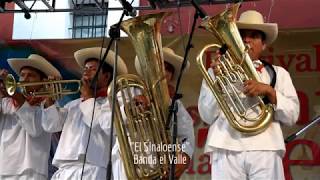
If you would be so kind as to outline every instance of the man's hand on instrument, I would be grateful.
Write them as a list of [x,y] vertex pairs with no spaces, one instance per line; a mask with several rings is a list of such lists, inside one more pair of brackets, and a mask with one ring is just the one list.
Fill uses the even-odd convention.
[[147,97],[143,95],[138,95],[134,97],[134,101],[135,105],[142,108],[143,109],[148,109],[150,107],[150,103]]
[[12,97],[13,101],[14,99],[14,104],[16,108],[17,108],[21,107],[24,103],[26,99],[21,93],[17,92],[16,91]]
[[8,97],[8,94],[7,94],[4,82],[6,77],[7,77],[8,73],[9,72],[5,69],[0,69],[0,97]]
[[90,86],[91,84],[90,78],[89,80],[85,75],[81,80],[82,82],[80,91],[81,93],[81,99],[82,97],[84,101],[90,98],[91,98],[95,97],[93,95],[93,91]]
[[[44,100],[44,107],[46,108],[52,105],[53,103],[54,105],[55,99],[52,97],[45,97]],[[54,86],[53,84],[46,85],[46,90],[51,92],[56,93],[56,89],[55,91]],[[61,78],[60,77],[48,76],[48,79],[44,81],[52,81],[61,80]]]
[[217,50],[212,60],[211,59],[210,67],[212,68],[215,75],[220,74],[221,72],[220,67],[219,69],[221,54],[220,55],[219,50]]
[[276,104],[276,93],[274,89],[269,85],[258,82],[254,80],[248,80],[244,82],[244,94],[254,97],[255,96],[267,96],[270,101],[272,104]]

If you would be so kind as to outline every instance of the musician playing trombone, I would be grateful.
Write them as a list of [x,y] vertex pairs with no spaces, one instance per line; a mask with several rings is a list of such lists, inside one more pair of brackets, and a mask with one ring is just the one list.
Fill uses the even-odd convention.
[[[194,135],[193,122],[190,116],[183,105],[181,101],[177,100],[178,108],[177,116],[178,128],[178,136],[179,142],[182,146],[182,151],[177,153],[177,157],[186,160],[184,161],[179,161],[183,163],[176,164],[175,179],[180,178],[184,171],[189,167],[192,156],[194,151],[195,139]],[[178,73],[180,69],[182,64],[183,58],[175,53],[172,49],[164,47],[163,52],[165,68],[165,77],[167,81],[170,98],[174,95],[174,91],[175,89],[174,84],[178,78]],[[113,175],[114,179],[127,179],[124,168],[121,161],[122,161],[119,148],[117,142],[112,150],[113,158]],[[145,96],[141,95],[140,96],[138,91],[135,95],[134,100],[136,101],[135,104],[139,104],[145,109],[149,109],[149,100]],[[142,75],[138,58],[137,56],[135,59],[135,67],[139,75]],[[184,71],[186,71],[189,67],[189,61]]]
[[[252,135],[245,134],[238,131],[231,127],[206,82],[203,80],[198,105],[200,115],[203,121],[210,125],[208,136],[205,148],[205,152],[210,153],[211,157],[212,170],[211,175],[212,179],[226,179],[230,180],[243,179],[260,179],[277,180],[284,179],[282,160],[285,152],[285,148],[281,125],[293,125],[297,121],[299,113],[299,101],[289,73],[284,68],[266,63],[260,60],[262,51],[276,39],[278,31],[277,24],[273,23],[264,23],[263,17],[258,11],[250,10],[242,13],[237,24],[241,36],[244,43],[250,46],[248,53],[263,83],[258,82],[254,80],[248,80],[244,82],[243,91],[248,97],[265,96],[273,106],[274,112],[270,125],[263,132]],[[219,63],[215,61],[209,71],[210,76],[214,79],[219,71],[217,67]]]
[[[109,155],[108,148],[112,144],[109,142],[111,118],[111,109],[107,98],[107,88],[112,79],[115,56],[114,52],[110,51],[106,57],[102,69],[99,73],[97,80],[96,88],[91,86],[91,83],[97,71],[101,59],[106,50],[105,48],[95,47],[77,50],[74,54],[76,60],[83,71],[82,76],[81,97],[68,103],[63,107],[58,107],[54,104],[45,109],[43,117],[44,127],[47,131],[52,132],[62,131],[59,143],[52,163],[59,168],[52,178],[57,180],[82,179],[90,180],[95,179],[106,179],[106,169]],[[127,67],[122,59],[118,56],[118,74],[122,74],[127,73]],[[94,89],[97,89],[95,94]]]
[[[22,94],[17,90],[11,98],[6,91],[5,86],[2,81],[0,93],[2,97],[1,101],[0,120],[0,179],[27,179],[46,180],[48,175],[48,161],[51,138],[51,134],[44,131],[41,124],[41,109],[40,104],[44,104],[42,98],[31,96],[28,92],[36,92],[43,88],[42,86],[30,86],[26,88],[26,94]],[[19,77],[20,82],[36,82],[43,81],[51,76],[61,77],[59,71],[44,58],[41,56],[35,54],[31,54],[28,58],[19,58],[7,59],[10,66]],[[0,75],[3,81],[8,75],[8,71],[4,69],[0,69]]]

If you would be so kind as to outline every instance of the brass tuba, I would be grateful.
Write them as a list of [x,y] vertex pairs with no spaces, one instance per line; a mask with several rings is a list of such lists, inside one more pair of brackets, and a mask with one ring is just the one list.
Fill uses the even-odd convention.
[[[243,83],[246,80],[252,79],[261,82],[260,78],[247,52],[248,47],[245,46],[236,25],[235,20],[240,3],[238,3],[223,12],[213,17],[209,17],[201,23],[201,27],[212,33],[221,45],[213,44],[208,45],[203,48],[197,58],[197,63],[201,71],[208,86],[213,93],[217,101],[231,126],[235,129],[246,134],[257,134],[262,132],[268,127],[272,120],[273,116],[273,108],[271,104],[266,104],[263,102],[261,97],[247,97],[242,93]],[[227,49],[226,53],[219,58],[220,65],[217,66],[218,72],[215,76],[215,79],[212,79],[207,70],[203,62],[203,56],[206,51],[211,50],[214,52],[222,47],[224,45],[226,45]]]
[[[144,15],[124,21],[121,25],[121,29],[127,33],[134,47],[140,63],[142,74],[142,78],[132,74],[121,75],[117,77],[116,88],[117,96],[122,102],[116,100],[115,122],[115,126],[120,148],[121,156],[123,160],[124,166],[128,179],[156,179],[165,177],[168,173],[169,166],[167,161],[161,161],[160,159],[168,159],[168,152],[155,151],[151,146],[169,143],[169,135],[165,127],[165,121],[167,117],[170,100],[167,83],[165,78],[164,63],[162,51],[162,46],[160,30],[160,26],[163,19],[169,13],[157,13],[159,14]],[[150,105],[147,110],[140,107],[135,104],[133,99],[135,95],[142,95],[150,100]],[[137,157],[140,159],[147,159],[147,163],[141,162],[134,162]],[[124,107],[124,113],[120,111],[121,103]]]

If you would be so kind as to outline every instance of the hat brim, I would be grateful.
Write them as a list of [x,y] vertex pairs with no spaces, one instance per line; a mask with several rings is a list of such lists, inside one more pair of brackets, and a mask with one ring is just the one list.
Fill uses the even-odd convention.
[[[74,55],[76,61],[81,68],[82,70],[84,67],[85,61],[91,58],[94,58],[99,60],[104,57],[103,56],[106,51],[105,47],[101,49],[101,47],[92,47],[94,48],[89,48],[81,49],[75,52]],[[119,56],[118,55],[117,70],[117,75],[129,73],[128,72],[128,71],[125,63],[123,59]],[[114,67],[115,58],[115,54],[114,52],[110,50],[105,60],[106,63],[113,67]]]
[[19,75],[22,68],[25,67],[32,67],[42,72],[48,76],[61,77],[61,75],[59,71],[52,65],[47,61],[39,60],[39,59],[21,58],[10,58],[9,60],[8,58],[8,63],[17,75]]
[[278,33],[278,28],[276,23],[272,23],[256,24],[252,24],[246,23],[238,22],[236,23],[239,30],[242,29],[259,30],[265,33],[266,34],[266,38],[265,43],[269,45],[270,44],[271,44],[276,40]]
[[[170,64],[174,67],[175,71],[172,78],[172,81],[175,82],[177,81],[181,67],[183,62],[183,58],[182,57],[175,54],[167,53],[164,51],[163,55],[164,57],[164,61]],[[190,65],[189,61],[187,61],[187,65],[185,67],[184,72],[185,72],[189,69]]]
[[[182,57],[175,54],[170,53],[165,50],[163,52],[164,61],[170,64],[174,67],[175,71],[174,73],[171,81],[174,82],[176,82],[178,78],[180,69],[182,65],[183,59]],[[135,68],[137,72],[141,77],[142,73],[139,61],[137,55],[135,58]],[[185,66],[184,72],[188,70],[190,66],[190,64],[188,60],[186,67]]]

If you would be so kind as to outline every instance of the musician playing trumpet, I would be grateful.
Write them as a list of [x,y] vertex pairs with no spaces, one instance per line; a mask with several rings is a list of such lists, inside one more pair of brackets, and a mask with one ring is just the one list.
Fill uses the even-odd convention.
[[[42,111],[40,105],[44,103],[42,98],[36,98],[31,95],[23,95],[19,92],[15,92],[13,96],[9,97],[5,89],[5,86],[2,81],[1,88],[1,93],[0,128],[0,179],[29,179],[46,180],[48,175],[48,161],[51,138],[51,134],[44,131],[41,122],[41,117]],[[31,54],[28,58],[18,58],[8,59],[8,63],[15,73],[19,75],[20,82],[37,82],[46,80],[50,76],[61,77],[59,71],[44,58],[41,56],[35,54]],[[43,86],[29,86],[26,92],[35,92],[41,89]],[[8,76],[8,71],[4,69],[0,69],[0,76],[3,80]]]
[[[243,43],[249,46],[248,53],[262,81],[248,80],[244,82],[243,89],[243,93],[249,97],[264,96],[273,105],[274,113],[270,124],[267,129],[260,133],[251,135],[240,132],[230,126],[215,97],[204,80],[202,84],[198,105],[200,115],[203,121],[210,125],[210,127],[205,148],[205,152],[210,153],[212,166],[211,171],[211,179],[266,179],[271,180],[275,179],[279,180],[284,178],[282,162],[282,158],[285,152],[285,148],[284,141],[281,129],[281,125],[293,125],[297,121],[299,113],[299,102],[296,91],[289,74],[284,68],[266,63],[261,61],[261,54],[268,44],[269,45],[276,39],[278,32],[277,24],[273,23],[264,23],[263,17],[258,11],[250,10],[242,13],[237,24]],[[215,61],[208,71],[213,80],[219,72],[217,68],[219,63]]]
[[[101,59],[106,50],[105,48],[97,47],[79,49],[74,53],[75,59],[83,71],[82,76],[81,97],[68,103],[63,107],[58,107],[55,103],[44,110],[43,118],[45,131],[54,132],[62,131],[59,143],[52,163],[60,169],[53,175],[52,179],[62,180],[77,179],[91,180],[94,179],[105,179],[108,159],[108,147],[112,145],[110,141],[111,117],[111,109],[107,97],[107,88],[113,77],[113,70],[115,58],[115,53],[110,51],[104,60],[105,62],[99,74],[95,85],[91,86],[91,83],[97,71]],[[123,74],[127,73],[127,68],[121,57],[118,57],[118,74]],[[96,94],[94,91],[96,88]]]

